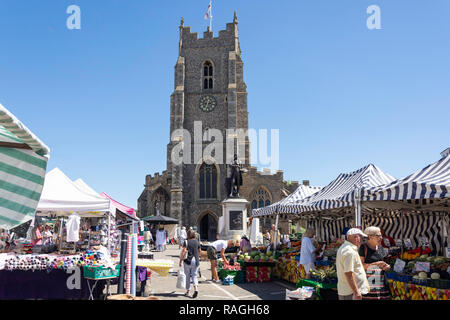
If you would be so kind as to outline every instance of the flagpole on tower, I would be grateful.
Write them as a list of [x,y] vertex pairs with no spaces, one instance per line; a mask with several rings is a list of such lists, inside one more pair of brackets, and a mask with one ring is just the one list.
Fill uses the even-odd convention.
[[211,3],[212,1],[210,0],[209,5],[207,11],[205,15],[205,19],[209,19],[210,20],[209,31],[212,31],[212,3]]

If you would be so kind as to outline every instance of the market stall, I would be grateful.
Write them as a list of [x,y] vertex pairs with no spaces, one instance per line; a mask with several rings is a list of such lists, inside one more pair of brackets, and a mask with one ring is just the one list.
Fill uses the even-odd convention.
[[[311,273],[311,277],[308,281],[316,283],[315,287],[317,291],[316,297],[320,298],[336,296],[337,277],[335,267],[335,261],[337,250],[342,243],[341,236],[346,227],[353,226],[358,208],[358,192],[363,186],[370,187],[377,186],[383,183],[391,182],[395,179],[382,171],[374,165],[369,165],[353,172],[341,174],[325,187],[305,197],[300,197],[295,201],[287,201],[283,204],[279,204],[275,210],[265,212],[282,219],[301,220],[305,222],[306,227],[313,227],[316,231],[317,245],[323,249],[316,262],[316,270]],[[274,254],[276,264],[273,270],[273,276],[297,284],[305,281],[305,273],[299,262],[302,235],[297,234],[290,237],[290,242],[284,245],[282,249]],[[320,290],[328,290],[328,294],[320,294]],[[331,289],[334,294],[329,294]]]
[[[36,209],[36,224],[43,217],[49,217],[56,220],[57,232],[49,239],[56,242],[49,245],[42,240],[30,244],[28,239],[17,239],[7,252],[2,254],[0,266],[0,282],[6,285],[10,284],[11,279],[21,277],[29,281],[16,281],[16,287],[9,290],[2,291],[2,298],[6,299],[25,298],[29,299],[64,298],[94,298],[94,285],[91,286],[90,280],[95,281],[116,278],[120,267],[112,263],[110,254],[106,247],[108,238],[106,233],[102,234],[101,226],[106,226],[107,216],[110,210],[110,203],[107,199],[83,192],[59,169],[55,168],[46,175],[41,197]],[[97,295],[102,292],[105,283],[101,282],[97,287]],[[21,297],[17,296],[14,292],[21,292]],[[85,231],[89,236],[86,244]],[[95,221],[88,224],[89,220]],[[22,286],[26,286],[25,292]]]
[[448,155],[438,161],[402,179],[396,180],[388,184],[362,190],[361,195],[364,225],[376,225],[388,231],[395,239],[396,246],[389,246],[389,254],[386,260],[391,264],[392,268],[387,274],[388,282],[394,299],[403,300],[450,300],[450,260],[448,238],[449,223],[448,216],[450,209],[450,156]]
[[49,148],[43,143],[22,123],[10,112],[0,104],[0,219],[0,228],[9,230],[33,219],[35,211],[39,201],[44,183],[47,164],[49,157]]

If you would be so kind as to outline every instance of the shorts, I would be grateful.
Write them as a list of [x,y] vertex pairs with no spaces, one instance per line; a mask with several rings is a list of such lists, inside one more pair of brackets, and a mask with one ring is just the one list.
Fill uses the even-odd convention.
[[217,252],[215,248],[211,246],[210,245],[207,249],[207,256],[209,260],[217,260]]
[[353,300],[353,294],[349,295],[345,295],[347,296],[339,295],[338,298],[340,300]]
[[315,266],[315,264],[313,263],[306,263],[308,264],[303,264],[303,267],[307,275],[308,274],[309,274],[311,270],[314,270]]

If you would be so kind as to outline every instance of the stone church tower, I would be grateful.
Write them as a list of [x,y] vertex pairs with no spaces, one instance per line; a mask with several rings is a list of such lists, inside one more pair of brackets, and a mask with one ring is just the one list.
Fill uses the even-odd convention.
[[[273,175],[267,172],[258,172],[255,168],[250,166],[250,150],[248,138],[238,141],[229,129],[248,129],[247,91],[243,76],[243,64],[238,34],[238,21],[235,13],[233,22],[226,25],[226,30],[219,31],[219,36],[215,37],[209,27],[201,39],[186,26],[182,18],[180,27],[179,54],[175,67],[174,90],[170,97],[170,140],[167,146],[167,170],[161,174],[147,175],[145,188],[138,200],[138,210],[141,217],[155,214],[158,209],[162,214],[177,218],[183,226],[197,226],[202,238],[206,240],[215,240],[219,218],[222,214],[221,202],[228,197],[225,182],[228,175],[226,163],[231,163],[234,152],[238,154],[241,162],[248,171],[243,177],[244,183],[239,194],[250,202],[248,212],[253,208],[264,206],[277,201],[289,194],[298,186],[297,182],[288,185],[283,179],[283,173],[279,171]],[[190,158],[182,163],[173,160],[173,154]],[[223,142],[222,148],[211,149],[212,142]],[[234,147],[227,150],[226,140],[234,142]]]

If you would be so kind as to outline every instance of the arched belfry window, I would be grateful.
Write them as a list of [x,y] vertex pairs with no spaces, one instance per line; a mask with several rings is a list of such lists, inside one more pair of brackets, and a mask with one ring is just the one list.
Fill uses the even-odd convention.
[[199,199],[217,199],[217,169],[214,164],[209,165],[205,163],[203,163],[200,168],[199,173]]
[[205,61],[203,65],[203,89],[212,89],[213,87],[213,66],[211,62],[209,61]]

